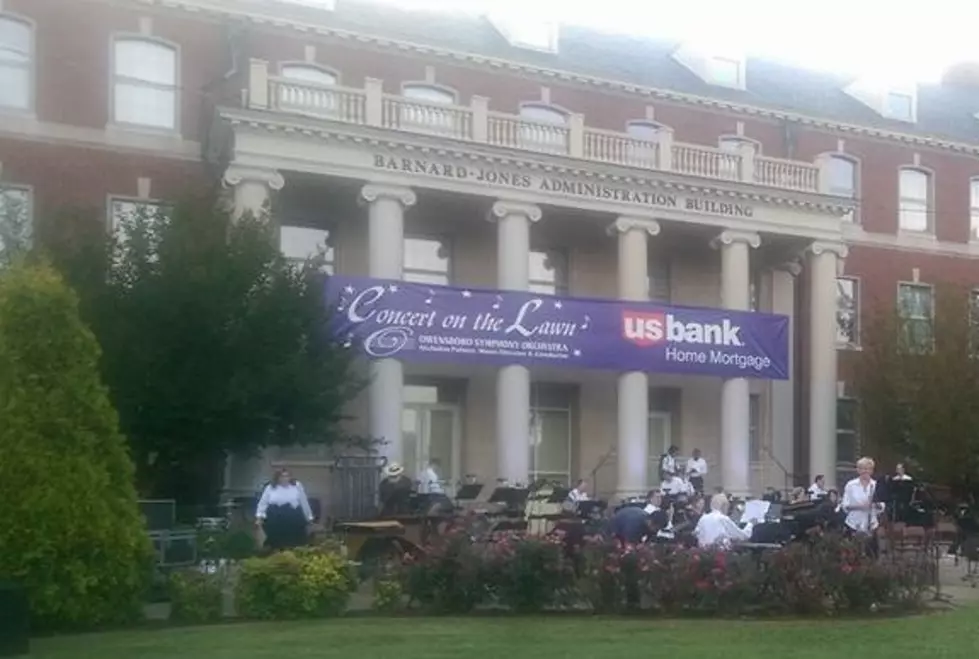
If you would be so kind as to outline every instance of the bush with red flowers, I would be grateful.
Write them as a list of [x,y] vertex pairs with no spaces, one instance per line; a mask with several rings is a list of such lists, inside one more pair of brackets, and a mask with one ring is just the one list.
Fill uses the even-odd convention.
[[593,538],[571,553],[559,537],[543,538],[507,534],[478,539],[461,532],[448,536],[404,566],[405,591],[412,601],[431,611],[458,613],[498,605],[515,612],[583,608],[604,613],[635,611],[673,615],[835,615],[846,611],[893,610],[919,607],[925,588],[930,584],[926,561],[908,557],[870,558],[857,542],[837,536],[823,536],[772,551],[725,551],[714,549],[687,549],[664,545],[624,546],[604,538]]

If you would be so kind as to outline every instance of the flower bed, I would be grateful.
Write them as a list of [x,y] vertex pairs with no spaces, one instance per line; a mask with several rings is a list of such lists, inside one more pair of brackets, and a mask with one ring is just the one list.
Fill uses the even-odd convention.
[[399,577],[409,605],[434,613],[464,613],[480,607],[498,607],[516,612],[585,609],[601,612],[641,611],[671,615],[832,615],[844,612],[912,608],[920,605],[927,582],[926,567],[912,558],[876,560],[866,556],[856,542],[841,537],[825,536],[762,553],[677,548],[663,545],[623,547],[614,542],[593,538],[577,551],[568,551],[560,537],[536,538],[507,533],[479,543],[461,531],[443,538],[419,557],[406,557]]

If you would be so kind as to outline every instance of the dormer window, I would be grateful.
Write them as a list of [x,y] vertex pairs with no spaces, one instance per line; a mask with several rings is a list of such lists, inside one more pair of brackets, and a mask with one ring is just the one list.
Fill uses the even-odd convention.
[[673,58],[692,72],[707,84],[730,88],[743,90],[746,84],[745,65],[745,60],[743,56],[730,53],[720,53],[715,50],[689,46],[685,46],[673,53]]
[[892,92],[888,92],[885,97],[884,110],[884,115],[889,118],[910,122],[914,122],[914,98],[911,94]]
[[491,15],[488,20],[507,40],[512,47],[536,50],[552,53],[558,53],[559,25],[551,20],[536,20],[531,17],[523,16],[497,16]]
[[718,85],[735,88],[744,88],[743,61],[736,59],[721,57],[710,57],[707,62],[708,82]]

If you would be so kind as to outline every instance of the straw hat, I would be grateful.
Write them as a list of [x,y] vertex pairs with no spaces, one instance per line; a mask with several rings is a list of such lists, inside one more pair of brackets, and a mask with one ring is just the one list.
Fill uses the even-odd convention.
[[404,472],[404,468],[399,464],[395,462],[391,462],[384,469],[384,477],[393,477],[400,476]]

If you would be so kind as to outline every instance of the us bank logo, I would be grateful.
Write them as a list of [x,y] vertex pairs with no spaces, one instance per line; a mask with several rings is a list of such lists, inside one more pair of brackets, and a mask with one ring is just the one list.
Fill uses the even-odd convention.
[[642,347],[648,347],[664,343],[715,346],[740,347],[744,345],[741,336],[741,327],[726,318],[717,323],[706,323],[695,321],[685,321],[673,313],[661,312],[643,312],[624,310],[622,314],[622,330],[624,339]]

